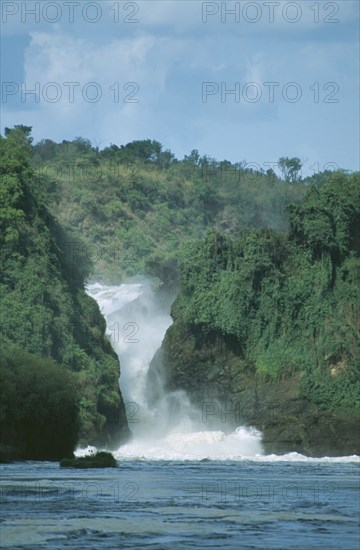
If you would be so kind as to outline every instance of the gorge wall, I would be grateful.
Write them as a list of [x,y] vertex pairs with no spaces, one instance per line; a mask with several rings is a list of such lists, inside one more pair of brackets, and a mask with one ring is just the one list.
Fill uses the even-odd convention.
[[295,451],[313,455],[343,455],[359,453],[359,374],[360,342],[359,333],[360,273],[359,176],[338,175],[319,188],[309,187],[304,203],[289,209],[289,232],[280,234],[269,230],[244,230],[234,239],[215,232],[209,234],[205,241],[192,244],[181,262],[181,290],[171,310],[174,322],[167,332],[162,348],[162,361],[169,389],[182,388],[202,407],[206,417],[222,415],[236,423],[254,426],[263,432],[265,451],[279,453]]

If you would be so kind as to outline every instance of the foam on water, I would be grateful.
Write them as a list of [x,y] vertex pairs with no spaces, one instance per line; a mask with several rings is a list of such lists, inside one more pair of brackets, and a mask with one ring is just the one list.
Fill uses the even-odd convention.
[[[360,457],[355,455],[336,457],[308,457],[295,452],[279,455],[274,454],[264,455],[261,450],[261,438],[255,430],[239,427],[232,434],[226,435],[222,432],[201,432],[190,434],[174,433],[165,438],[154,441],[152,445],[136,440],[121,447],[113,453],[116,459],[120,461],[130,461],[134,460],[147,461],[195,461],[208,460],[265,462],[263,463],[280,462],[294,463],[298,462],[311,463],[357,463],[360,467]],[[89,446],[85,448],[78,448],[75,453],[76,457],[85,456],[98,450],[94,446]],[[239,432],[243,432],[240,436]]]
[[238,427],[234,432],[227,435],[222,431],[204,431],[183,433],[174,431],[169,433],[166,437],[149,442],[146,442],[137,440],[119,448],[115,455],[117,459],[132,459],[137,458],[152,460],[200,460],[204,459],[219,460],[226,460],[240,458],[247,458],[261,454],[262,450],[261,445],[261,434],[256,430],[252,428]]
[[[219,432],[202,432],[190,434],[175,433],[163,439],[155,441],[150,445],[136,440],[119,448],[113,454],[118,461],[196,461],[207,460],[264,462],[264,463],[281,462],[294,463],[298,462],[311,463],[357,463],[360,467],[360,457],[355,455],[336,457],[308,457],[295,452],[279,455],[274,454],[264,455],[261,450],[261,437],[249,429],[240,427],[227,436],[221,432],[219,438]],[[76,457],[85,456],[98,450],[92,446],[77,449],[75,453]],[[243,431],[243,435],[239,437],[239,431]]]

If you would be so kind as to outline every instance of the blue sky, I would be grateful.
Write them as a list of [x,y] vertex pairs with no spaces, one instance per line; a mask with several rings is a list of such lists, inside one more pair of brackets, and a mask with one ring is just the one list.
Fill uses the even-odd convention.
[[350,0],[328,1],[270,1],[208,2],[185,0],[108,1],[90,2],[81,0],[55,1],[3,1],[1,7],[2,45],[2,104],[1,131],[16,124],[32,125],[35,142],[46,137],[57,141],[82,136],[101,148],[111,143],[124,144],[135,139],[156,139],[180,158],[194,149],[215,159],[254,163],[265,169],[282,156],[299,156],[304,163],[304,175],[335,166],[351,170],[359,170],[359,2]]

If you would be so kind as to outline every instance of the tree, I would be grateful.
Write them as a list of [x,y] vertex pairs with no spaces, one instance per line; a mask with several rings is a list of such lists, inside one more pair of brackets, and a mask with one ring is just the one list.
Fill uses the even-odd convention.
[[199,165],[200,157],[200,155],[197,149],[193,149],[190,154],[191,155],[185,155],[184,157],[184,161],[190,162],[197,166]]
[[284,180],[288,182],[293,182],[300,181],[301,177],[301,171],[302,165],[300,159],[296,157],[291,158],[285,157],[281,157],[278,162],[279,167],[282,173]]
[[5,137],[9,137],[10,134],[14,132],[22,133],[29,142],[30,143],[31,143],[33,139],[31,136],[32,128],[31,126],[20,125],[16,125],[12,128],[5,127],[5,132],[4,130]]

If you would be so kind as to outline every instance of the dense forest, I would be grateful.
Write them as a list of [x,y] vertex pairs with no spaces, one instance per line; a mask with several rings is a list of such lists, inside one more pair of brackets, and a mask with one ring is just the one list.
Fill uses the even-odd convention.
[[[16,442],[21,456],[36,456],[35,445],[45,457],[71,454],[76,443],[107,442],[110,446],[126,439],[128,432],[124,407],[117,385],[119,363],[105,336],[105,325],[95,302],[84,293],[84,284],[91,279],[115,284],[139,275],[149,276],[179,293],[171,311],[174,319],[163,344],[164,366],[170,388],[185,388],[197,402],[209,395],[219,398],[244,396],[251,386],[260,400],[262,391],[277,391],[276,399],[286,401],[295,391],[298,404],[319,407],[342,422],[328,425],[335,434],[359,419],[359,344],[360,220],[359,173],[324,172],[302,179],[300,159],[281,157],[276,171],[241,162],[216,161],[193,150],[180,161],[158,142],[150,139],[99,149],[83,138],[56,143],[46,138],[33,146],[30,127],[20,126],[6,130],[0,141],[1,169],[1,335],[3,351],[1,357],[3,446]],[[55,419],[63,418],[57,429],[68,434],[63,449],[37,446],[41,432],[50,434]],[[299,450],[312,452],[308,426],[300,425]],[[254,424],[270,432],[263,418],[254,419]],[[290,415],[290,421],[295,434],[300,423]],[[293,446],[294,438],[288,437],[285,449]],[[62,412],[71,409],[71,418]]]
[[[357,376],[360,366],[359,314],[360,294],[360,227],[359,223],[360,175],[348,176],[338,174],[330,178],[320,189],[310,185],[303,204],[289,207],[289,231],[282,233],[262,229],[242,230],[236,238],[229,238],[215,232],[210,233],[205,240],[193,244],[181,261],[181,291],[173,310],[189,326],[203,327],[207,331],[219,331],[222,335],[235,338],[247,363],[254,365],[259,376],[274,380],[301,370],[305,372],[304,381],[310,394],[330,406],[342,406],[350,409],[360,405],[360,388]],[[343,393],[333,393],[331,388],[343,384]],[[322,385],[317,384],[317,378],[322,378]]]
[[96,303],[84,293],[85,262],[72,262],[64,245],[67,235],[47,208],[47,186],[49,182],[35,173],[30,164],[31,147],[30,128],[22,127],[6,131],[6,136],[0,140],[1,178],[0,196],[1,202],[1,278],[0,283],[1,335],[1,444],[6,453],[7,446],[11,455],[30,458],[57,458],[71,455],[76,442],[104,444],[116,447],[128,434],[125,410],[118,387],[119,366],[117,357],[105,336],[105,323]]
[[286,207],[291,203],[298,203],[304,195],[305,186],[299,175],[301,167],[299,159],[281,159],[280,164],[283,179],[272,170],[256,170],[244,161],[232,165],[229,161],[218,162],[193,150],[179,162],[170,151],[163,151],[160,143],[153,140],[136,141],[120,147],[112,145],[100,151],[84,139],[78,138],[70,142],[55,143],[45,139],[32,148],[32,162],[36,171],[48,180],[48,200],[53,213],[70,235],[81,236],[83,243],[82,249],[69,245],[69,254],[93,263],[93,277],[111,282],[141,274],[157,277],[166,284],[176,283],[178,276],[178,264],[179,250],[188,246],[188,242],[195,238],[204,238],[208,230],[215,228],[226,234],[232,234],[242,227],[268,227],[279,230],[286,228]]

